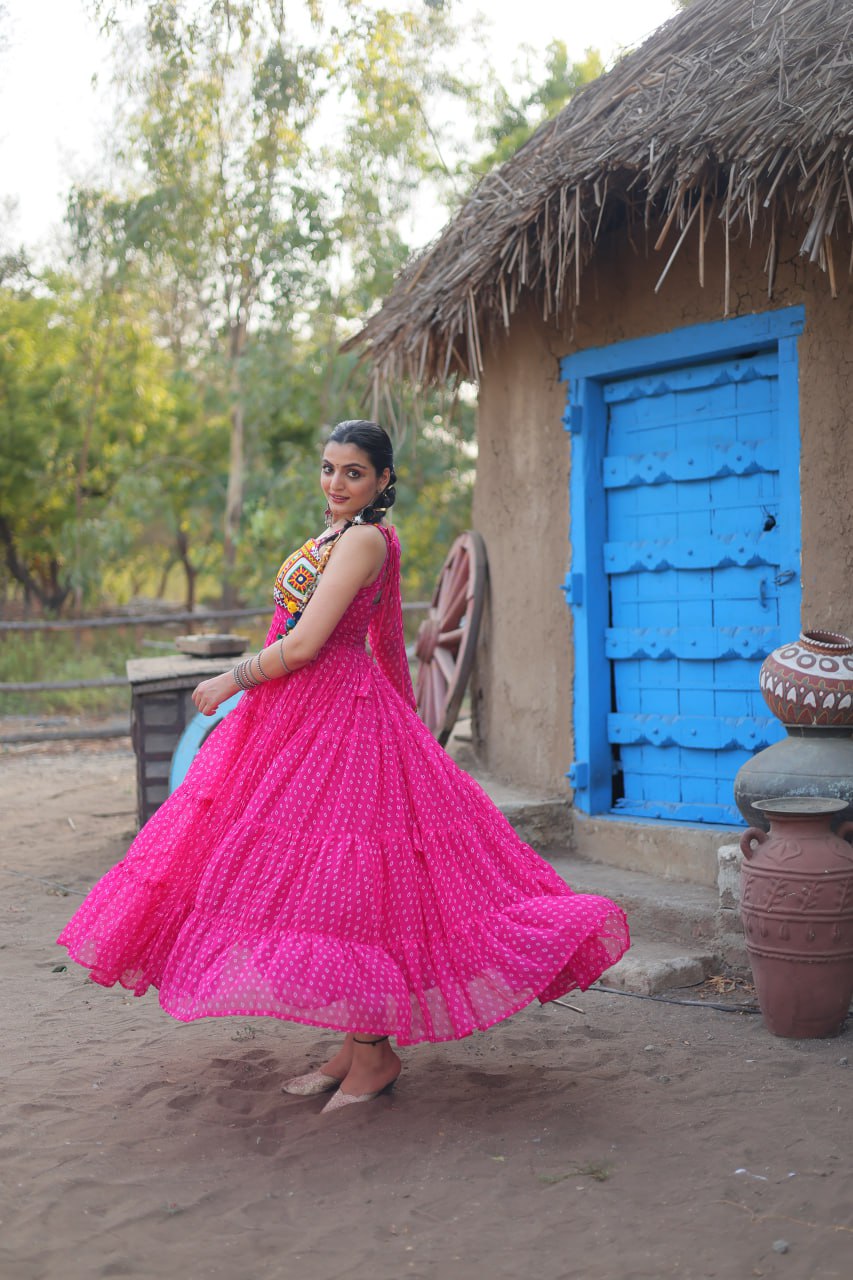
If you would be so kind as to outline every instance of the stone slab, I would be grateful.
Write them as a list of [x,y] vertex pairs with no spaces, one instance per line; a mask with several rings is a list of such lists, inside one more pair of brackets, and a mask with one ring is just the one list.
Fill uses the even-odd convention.
[[573,810],[563,797],[538,794],[485,774],[471,748],[466,726],[458,726],[448,747],[455,760],[477,779],[520,835],[554,866],[555,870],[576,892],[597,893],[612,899],[626,910],[634,942],[622,969],[613,969],[617,981],[639,994],[702,981],[710,969],[728,966],[747,974],[748,964],[738,910],[733,899],[739,868],[736,834],[723,828],[678,827],[605,818],[591,819]]
[[718,962],[712,951],[683,952],[678,949],[637,941],[622,959],[602,976],[601,985],[641,995],[656,995],[671,989],[698,985],[714,972]]
[[198,657],[208,657],[227,658],[242,654],[248,644],[248,637],[230,633],[200,633],[187,635],[176,636],[174,640],[175,647],[183,654]]
[[612,867],[586,860],[564,851],[544,849],[540,850],[563,879],[578,892],[600,894],[614,900],[626,911],[634,932],[647,938],[703,950],[713,949],[713,943],[718,931],[719,904],[716,891],[706,887]]
[[542,845],[557,845],[585,860],[624,870],[716,888],[718,880],[718,848],[737,841],[739,832],[722,827],[635,821],[610,815],[591,817],[572,807],[566,795],[556,795],[519,787],[504,779],[494,777],[485,771],[473,750],[469,721],[463,719],[457,723],[447,747],[454,760],[475,778],[525,840],[541,850]]
[[146,686],[146,690],[152,692],[184,687],[191,681],[219,674],[235,664],[235,659],[221,658],[202,658],[194,656],[174,654],[156,658],[140,658],[127,660],[126,667],[127,678],[131,686]]

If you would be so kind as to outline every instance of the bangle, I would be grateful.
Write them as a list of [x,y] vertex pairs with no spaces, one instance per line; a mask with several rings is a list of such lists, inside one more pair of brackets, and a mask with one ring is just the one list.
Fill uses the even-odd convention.
[[252,657],[242,662],[233,668],[232,674],[239,688],[245,692],[257,686],[260,682],[254,676],[251,670]]
[[284,672],[288,674],[293,674],[286,661],[284,655],[284,642],[285,638],[283,635],[279,641],[279,656]]
[[251,661],[257,664],[257,668],[259,673],[258,683],[268,682],[269,678],[264,671],[261,662],[261,654],[260,652],[252,658]]
[[235,682],[242,691],[247,691],[250,686],[246,681],[244,668],[246,663],[241,663],[236,665],[232,670],[232,675]]

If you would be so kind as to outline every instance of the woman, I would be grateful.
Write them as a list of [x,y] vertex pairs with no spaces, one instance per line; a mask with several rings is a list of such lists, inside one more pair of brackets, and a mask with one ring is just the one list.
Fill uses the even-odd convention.
[[275,583],[276,609],[265,646],[257,655],[194,689],[193,702],[206,715],[242,688],[244,695],[199,751],[184,781],[140,832],[124,859],[96,885],[58,939],[100,984],[120,983],[140,995],[153,984],[165,1010],[185,1022],[204,1016],[272,1016],[346,1032],[342,1047],[318,1069],[284,1084],[286,1092],[307,1095],[335,1090],[324,1111],[370,1100],[396,1080],[402,1064],[390,1045],[457,1039],[495,1024],[537,998],[544,1002],[595,981],[629,946],[624,912],[606,898],[576,894],[516,834],[477,784],[445,754],[417,716],[403,640],[398,539],[381,521],[395,500],[393,453],[388,435],[374,422],[346,421],[334,428],[324,448],[320,481],[327,500],[327,530],[284,561]]

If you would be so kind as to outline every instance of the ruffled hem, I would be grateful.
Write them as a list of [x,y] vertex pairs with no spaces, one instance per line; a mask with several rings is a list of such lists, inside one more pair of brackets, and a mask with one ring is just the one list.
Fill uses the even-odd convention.
[[133,908],[149,923],[135,935],[148,941],[119,960],[114,948],[115,934],[74,936],[69,925],[59,939],[74,960],[90,969],[92,980],[107,987],[117,983],[140,996],[150,986],[158,987],[161,1006],[180,1022],[223,1016],[268,1017],[345,1032],[393,1036],[400,1045],[457,1040],[501,1022],[537,998],[545,1003],[575,988],[585,989],[622,956],[629,943],[624,913],[605,898],[571,894],[524,900],[505,910],[490,912],[470,922],[465,933],[438,940],[405,940],[395,955],[385,948],[299,931],[251,937],[189,912],[167,957],[158,946],[153,917],[160,915],[159,937],[165,943],[161,902],[150,887],[137,882]]

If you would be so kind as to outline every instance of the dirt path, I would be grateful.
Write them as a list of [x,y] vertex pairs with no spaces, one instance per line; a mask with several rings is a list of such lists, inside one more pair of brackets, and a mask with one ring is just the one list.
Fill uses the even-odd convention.
[[558,1005],[529,1009],[500,1027],[457,1044],[406,1050],[404,1075],[393,1095],[326,1119],[318,1115],[322,1101],[282,1096],[280,1081],[317,1060],[331,1041],[326,1033],[267,1020],[212,1020],[182,1027],[162,1012],[151,994],[142,999],[92,986],[52,941],[87,886],[122,854],[134,828],[133,758],[128,749],[77,747],[67,751],[24,750],[0,754],[3,1082],[0,1106],[0,1274],[7,1280],[86,1280],[108,1276],[313,1280],[481,1280],[640,1280],[761,1277],[807,1280],[849,1277],[853,1255],[853,1145],[850,1031],[835,1041],[795,1042],[773,1039],[756,1016],[677,1007],[591,992],[569,998],[583,1013]]

